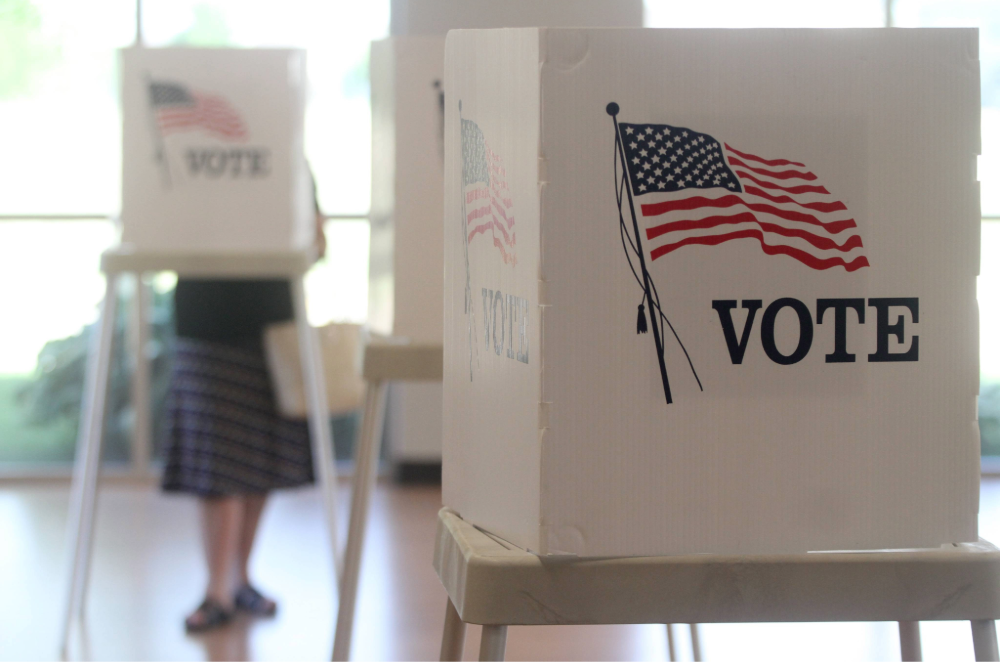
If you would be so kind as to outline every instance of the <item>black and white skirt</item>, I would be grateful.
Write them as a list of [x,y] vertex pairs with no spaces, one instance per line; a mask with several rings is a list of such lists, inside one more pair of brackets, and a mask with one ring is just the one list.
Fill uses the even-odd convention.
[[246,348],[190,338],[178,338],[168,398],[165,425],[165,464],[162,487],[165,491],[191,493],[204,497],[262,494],[274,489],[300,486],[314,481],[307,423],[282,418],[277,413],[272,385],[261,347]]

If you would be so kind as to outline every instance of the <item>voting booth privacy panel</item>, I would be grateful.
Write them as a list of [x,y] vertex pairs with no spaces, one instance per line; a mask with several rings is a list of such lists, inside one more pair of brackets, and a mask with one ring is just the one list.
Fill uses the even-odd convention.
[[129,48],[121,50],[123,121],[123,241],[145,250],[188,252],[264,252],[303,249],[311,245],[313,217],[311,180],[303,154],[305,55],[303,51],[272,49]]
[[[410,338],[413,342],[438,345],[442,342],[443,296],[443,149],[444,97],[443,82],[444,36],[399,36],[371,44],[371,68],[373,135],[370,278],[369,283],[369,324],[380,332]],[[394,461],[441,461],[441,387],[440,383],[394,384],[389,429]]]
[[474,524],[535,553],[590,556],[930,547],[975,539],[978,504],[977,335],[979,88],[975,30],[521,30],[450,32],[446,49],[444,502]]
[[[443,210],[444,34],[452,28],[523,26],[606,26],[639,27],[642,23],[641,0],[545,0],[506,0],[499,4],[485,0],[393,0],[391,9],[392,37],[372,43],[370,60],[372,99],[372,150],[371,255],[369,285],[369,325],[378,332],[406,337],[418,343],[440,344],[443,336]],[[388,433],[393,460],[405,462],[437,462],[441,460],[442,389],[439,383],[394,384],[391,391]]]

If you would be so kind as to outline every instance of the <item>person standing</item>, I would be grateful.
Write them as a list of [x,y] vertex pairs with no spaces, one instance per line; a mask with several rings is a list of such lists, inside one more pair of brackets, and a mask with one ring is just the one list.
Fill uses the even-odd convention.
[[[184,620],[187,632],[202,632],[226,624],[237,610],[259,616],[274,616],[277,603],[257,590],[250,578],[249,564],[258,526],[269,492],[275,489],[296,487],[313,482],[312,458],[307,423],[280,418],[263,350],[263,331],[267,325],[294,319],[290,282],[282,279],[254,280],[182,279],[178,280],[175,291],[176,351],[167,400],[165,427],[165,465],[161,488],[166,492],[194,494],[199,500],[208,581],[202,603]],[[315,204],[316,242],[319,257],[326,253],[320,208]]]

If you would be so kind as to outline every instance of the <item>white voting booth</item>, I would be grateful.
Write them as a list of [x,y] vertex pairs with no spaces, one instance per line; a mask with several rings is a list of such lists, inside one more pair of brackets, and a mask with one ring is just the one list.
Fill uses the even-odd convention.
[[[643,23],[641,0],[608,2],[604,0],[506,0],[497,3],[490,0],[392,0],[389,39],[371,44],[372,130],[373,134],[369,322],[374,331],[409,339],[414,355],[399,355],[398,365],[421,364],[421,351],[441,345],[443,334],[443,232],[444,104],[448,94],[442,83],[444,66],[444,35],[449,29],[544,25],[638,27]],[[417,374],[404,367],[396,375],[379,373],[376,382],[381,390],[394,381],[389,407],[387,440],[394,461],[401,463],[435,463],[441,459],[442,393],[439,371]],[[350,656],[355,604],[369,495],[381,439],[381,423],[363,423],[356,465],[360,479],[355,481],[333,657],[339,660]]]
[[[175,270],[180,276],[234,278],[286,278],[290,280],[307,398],[315,474],[321,486],[335,566],[339,567],[336,538],[332,444],[319,343],[307,320],[302,278],[313,262],[313,205],[310,178],[303,152],[305,53],[297,50],[153,49],[133,48],[121,51],[123,126],[122,244],[103,254],[101,265],[107,279],[105,298],[88,365],[70,512],[71,575],[63,633],[63,650],[67,646],[70,629],[84,604],[93,529],[102,434],[116,303],[116,285],[122,275]],[[149,405],[141,397],[134,403],[139,413]],[[139,366],[147,360],[139,342]],[[137,415],[137,421],[148,421],[148,416]]]
[[917,548],[976,541],[979,479],[977,307],[979,96],[975,30],[572,30],[452,31],[446,49],[444,503],[476,526],[540,555],[615,556],[697,553],[755,554],[840,549]]
[[[373,137],[369,322],[374,330],[409,338],[418,343],[441,343],[443,331],[443,197],[443,116],[444,38],[449,29],[539,26],[641,27],[643,11],[641,0],[545,0],[505,0],[497,3],[491,0],[392,0],[389,38],[371,44],[372,127]],[[393,461],[400,463],[431,463],[441,461],[441,384],[396,384],[392,390],[387,437]]]
[[[455,30],[447,36],[445,64],[444,508],[440,515],[435,565],[449,596],[441,659],[460,657],[466,621],[484,625],[480,659],[503,659],[507,625],[666,622],[898,620],[903,659],[920,659],[919,620],[970,619],[978,659],[998,659],[993,619],[1000,615],[1000,551],[977,537],[979,470],[977,330],[979,87],[975,30]],[[972,585],[985,585],[985,593],[946,613]],[[832,550],[876,550],[863,553],[808,554]]]

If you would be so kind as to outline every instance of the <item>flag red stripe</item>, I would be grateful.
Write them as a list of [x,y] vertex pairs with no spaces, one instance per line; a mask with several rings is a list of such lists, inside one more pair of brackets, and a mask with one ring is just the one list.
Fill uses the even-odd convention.
[[648,239],[653,239],[665,233],[698,229],[710,229],[721,225],[746,223],[751,222],[757,224],[762,230],[782,236],[800,238],[821,250],[837,250],[844,252],[863,247],[861,238],[857,235],[852,235],[841,245],[829,238],[816,235],[804,229],[790,228],[760,220],[748,211],[731,216],[714,216],[698,220],[682,220],[655,226],[646,230]]
[[467,220],[470,222],[486,216],[491,215],[491,211],[489,207],[481,207],[476,209],[475,209],[467,214]]
[[770,214],[790,221],[806,223],[822,227],[832,234],[837,234],[848,228],[856,227],[855,221],[851,219],[824,222],[812,215],[790,210],[781,209],[768,204],[750,203],[735,195],[729,195],[718,198],[692,197],[679,200],[641,205],[643,216],[657,216],[673,211],[685,210],[686,211],[703,208],[723,208],[741,205],[753,211]]
[[809,267],[818,270],[823,270],[842,265],[846,271],[851,272],[870,265],[866,257],[862,256],[857,257],[849,262],[838,256],[826,258],[820,258],[799,249],[785,245],[770,245],[765,242],[763,233],[759,230],[753,229],[747,229],[726,234],[695,237],[689,237],[675,243],[659,246],[651,251],[651,258],[655,260],[686,245],[699,245],[714,246],[732,240],[744,238],[753,238],[759,241],[764,253],[770,255],[784,254],[794,258]]
[[817,179],[816,175],[807,171],[788,170],[782,171],[774,171],[763,168],[754,167],[747,164],[734,157],[729,157],[729,163],[733,166],[742,166],[754,172],[774,178],[783,180],[788,179],[802,179],[808,181],[813,181]]
[[481,224],[477,226],[470,231],[468,237],[470,242],[477,234],[483,234],[492,227],[493,221],[491,221]]
[[486,199],[491,197],[489,191],[485,188],[477,188],[476,190],[470,191],[466,193],[466,204],[471,203],[478,199]]
[[217,113],[205,112],[200,110],[176,109],[165,109],[160,111],[160,118],[166,120],[171,120],[177,118],[190,118],[227,124],[237,127],[242,127],[243,123],[239,118],[227,113]]
[[501,206],[499,201],[494,197],[491,200],[492,205],[494,206],[496,210],[506,223],[508,227],[513,227],[514,223],[514,220],[508,218],[505,211]]
[[804,163],[794,162],[783,159],[768,160],[761,157],[757,156],[734,149],[729,144],[725,144],[726,149],[744,158],[758,162],[770,166],[779,166],[788,165],[802,167],[806,167]]
[[236,137],[244,136],[245,132],[240,129],[225,125],[215,125],[200,121],[179,121],[175,122],[162,123],[160,126],[165,132],[169,132],[186,128],[197,127],[202,127],[212,132],[219,133],[229,136]]
[[516,256],[512,254],[508,254],[503,245],[498,238],[494,236],[493,238],[494,246],[500,250],[502,258],[505,264],[509,262],[515,265],[517,264]]
[[503,236],[504,240],[507,245],[512,245],[513,243],[506,229],[494,216],[493,221],[494,227],[500,231]]
[[491,214],[489,214],[489,209],[484,207],[469,213],[467,219],[470,224],[476,220],[485,216],[489,216],[489,220],[474,227],[469,233],[470,240],[478,234],[484,233],[489,229],[494,228],[498,229],[503,236],[504,240],[507,245],[513,246],[516,242],[514,237],[508,233],[506,228]]
[[777,203],[791,203],[809,209],[823,213],[827,213],[837,211],[848,210],[845,204],[839,201],[831,202],[800,202],[788,196],[775,196],[755,187],[745,185],[744,190],[747,194],[767,199]]
[[765,188],[770,189],[782,190],[794,194],[814,192],[819,193],[829,194],[829,192],[824,186],[801,185],[801,186],[786,187],[771,183],[762,181],[743,171],[735,171],[738,176],[746,178]]
[[246,134],[245,130],[240,126],[207,122],[199,118],[176,118],[165,121],[160,121],[159,126],[164,133],[169,133],[175,131],[197,127],[204,128],[210,132],[219,134],[231,138],[244,138]]

